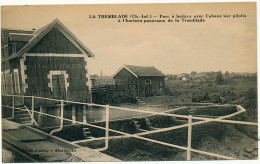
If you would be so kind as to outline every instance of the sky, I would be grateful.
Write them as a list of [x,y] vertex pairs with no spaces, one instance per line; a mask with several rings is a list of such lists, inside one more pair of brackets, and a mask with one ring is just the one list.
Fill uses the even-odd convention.
[[[132,4],[110,5],[56,5],[34,6],[2,6],[1,11],[1,28],[34,29],[40,28],[57,18],[94,53],[95,58],[90,60],[89,67],[90,74],[100,74],[101,70],[104,75],[113,75],[123,64],[145,66],[154,66],[166,74],[190,73],[192,71],[200,72],[205,71],[253,72],[257,72],[257,65],[256,7],[255,3],[188,3],[184,4]],[[116,19],[97,19],[89,18],[89,15],[109,15],[112,14],[134,14],[139,15],[143,14],[160,15],[183,15],[211,14],[218,15],[229,14],[232,16],[235,14],[245,14],[246,18],[217,18],[207,19],[202,23],[141,23],[118,23]]]

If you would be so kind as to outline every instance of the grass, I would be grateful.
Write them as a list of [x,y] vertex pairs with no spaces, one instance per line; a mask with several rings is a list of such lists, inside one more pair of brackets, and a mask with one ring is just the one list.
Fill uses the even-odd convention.
[[164,96],[160,96],[146,97],[143,98],[147,104],[153,105],[157,104],[166,105],[179,105],[179,106],[188,104],[193,103],[213,103],[226,104],[224,103],[233,104],[237,104],[241,105],[246,108],[247,112],[241,116],[243,120],[248,121],[252,121],[257,122],[257,80],[256,75],[252,77],[246,76],[233,77],[231,78],[224,78],[224,84],[220,85],[216,83],[213,77],[209,78],[207,82],[198,83],[193,81],[171,80],[166,80],[165,83],[166,87],[165,89],[166,91]]

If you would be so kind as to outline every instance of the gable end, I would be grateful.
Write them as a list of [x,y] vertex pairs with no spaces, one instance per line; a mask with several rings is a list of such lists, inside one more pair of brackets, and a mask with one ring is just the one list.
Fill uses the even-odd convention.
[[29,53],[50,53],[67,54],[82,54],[82,52],[73,44],[72,44],[70,40],[65,36],[55,27],[52,29],[39,41],[29,50]]

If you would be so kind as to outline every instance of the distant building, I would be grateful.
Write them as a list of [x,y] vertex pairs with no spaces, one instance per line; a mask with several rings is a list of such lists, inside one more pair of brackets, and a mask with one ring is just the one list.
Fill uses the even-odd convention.
[[98,75],[94,74],[96,75],[90,75],[91,85],[92,87],[96,85],[96,82],[98,78]]
[[165,80],[177,80],[177,75],[170,74],[166,74],[166,76]]
[[186,73],[183,73],[178,75],[178,79],[181,80],[186,81],[187,80],[191,80],[191,79],[190,75]]
[[203,75],[199,75],[195,76],[192,80],[194,82],[200,83],[205,82],[209,81],[208,80],[208,77]]
[[115,85],[115,79],[113,79],[113,78],[109,76],[105,76],[91,75],[92,86],[94,87],[99,86],[111,85]]
[[154,67],[137,66],[129,65],[124,65],[112,76],[115,80],[116,85],[124,85],[128,86],[128,90],[133,94],[137,96],[151,96],[157,94],[162,94],[164,89],[165,83],[165,75],[160,71]]

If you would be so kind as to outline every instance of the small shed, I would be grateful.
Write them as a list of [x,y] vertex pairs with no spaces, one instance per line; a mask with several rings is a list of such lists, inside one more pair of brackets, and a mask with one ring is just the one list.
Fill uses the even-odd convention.
[[159,95],[163,94],[165,83],[165,78],[166,76],[160,71],[154,67],[138,66],[128,65],[124,65],[112,76],[115,80],[115,84],[118,85],[122,85],[127,86],[128,89],[131,93],[132,94],[136,96],[146,96]]
[[13,94],[51,98],[84,102],[91,102],[91,95],[90,91],[91,85],[88,67],[88,57],[94,57],[93,54],[76,36],[57,19],[38,30],[25,30],[1,29],[2,59],[1,63],[2,69],[1,76],[2,74],[2,94]]

